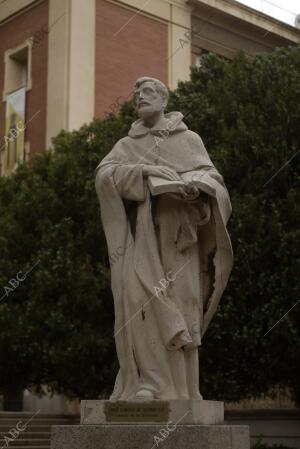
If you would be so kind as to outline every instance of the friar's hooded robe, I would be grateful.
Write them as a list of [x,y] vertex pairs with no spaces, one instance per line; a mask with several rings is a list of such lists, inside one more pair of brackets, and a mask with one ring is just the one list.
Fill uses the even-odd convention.
[[[115,310],[115,339],[120,368],[111,399],[122,400],[134,400],[136,393],[142,389],[150,390],[156,399],[199,399],[198,347],[226,286],[232,267],[232,250],[226,227],[231,211],[230,200],[222,177],[215,168],[199,136],[187,128],[180,112],[167,113],[153,128],[145,127],[141,118],[133,123],[128,135],[117,142],[111,151],[97,167],[96,188],[101,208],[101,215],[111,262],[111,279]],[[152,197],[142,171],[144,165],[156,165],[169,167],[179,174],[194,172],[205,177],[207,187],[206,199],[201,196],[193,201],[184,200],[177,194],[164,194]]]

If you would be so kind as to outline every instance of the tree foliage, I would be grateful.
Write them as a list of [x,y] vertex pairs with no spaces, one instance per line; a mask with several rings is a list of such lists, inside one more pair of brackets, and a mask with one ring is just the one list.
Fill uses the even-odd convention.
[[202,351],[202,382],[204,390],[212,397],[235,399],[267,392],[274,386],[289,386],[300,400],[300,335],[299,331],[300,303],[273,328],[269,331],[299,300],[298,282],[300,270],[300,187],[299,158],[300,140],[299,129],[300,107],[300,51],[298,47],[285,50],[277,50],[270,54],[259,56],[249,62],[242,53],[231,64],[209,55],[202,68],[192,72],[191,82],[182,84],[174,95],[174,106],[188,105],[189,126],[202,136],[216,165],[223,174],[232,199],[233,215],[229,228],[232,239],[235,256],[234,270],[217,316],[209,330]]
[[[200,134],[215,164],[223,175],[232,199],[233,213],[229,226],[235,257],[234,270],[218,311],[205,337],[200,352],[201,374],[201,391],[207,399],[237,400],[266,393],[277,386],[291,388],[296,399],[300,400],[300,310],[298,284],[300,269],[300,177],[299,166],[300,132],[300,48],[293,47],[258,56],[249,61],[241,52],[231,63],[212,55],[205,57],[201,67],[192,69],[191,80],[181,84],[171,95],[168,110],[181,110],[189,127]],[[47,383],[53,390],[88,398],[106,394],[112,387],[117,367],[113,338],[113,302],[110,290],[109,269],[105,241],[100,221],[99,207],[94,188],[94,171],[98,163],[118,139],[126,134],[135,115],[131,103],[125,103],[119,116],[111,116],[105,120],[97,120],[72,133],[62,132],[53,140],[53,151],[47,151],[28,166],[21,166],[12,177],[0,179],[0,274],[0,285],[3,289],[18,272],[27,270],[36,265],[23,281],[0,302],[0,390],[4,391]]]

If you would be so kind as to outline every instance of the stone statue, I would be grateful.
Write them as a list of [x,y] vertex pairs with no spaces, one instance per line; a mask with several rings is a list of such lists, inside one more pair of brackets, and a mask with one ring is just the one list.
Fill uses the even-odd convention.
[[168,100],[168,90],[162,82],[154,78],[142,77],[135,84],[134,101],[140,118],[133,123],[127,136],[118,141],[110,152],[97,167],[96,188],[100,203],[102,221],[107,241],[111,265],[111,279],[115,310],[115,340],[120,367],[111,399],[128,401],[145,400],[202,399],[199,389],[198,346],[216,310],[232,269],[232,249],[226,227],[231,211],[230,199],[222,178],[212,163],[199,135],[187,128],[180,112],[164,113]]

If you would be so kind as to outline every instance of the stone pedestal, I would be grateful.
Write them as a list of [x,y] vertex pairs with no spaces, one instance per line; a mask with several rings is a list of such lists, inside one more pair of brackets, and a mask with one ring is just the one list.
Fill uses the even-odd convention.
[[164,449],[250,449],[249,426],[232,426],[224,425],[224,409],[223,402],[199,400],[185,400],[134,402],[88,400],[81,403],[81,425],[65,426],[52,426],[51,449],[154,449],[160,446]]
[[83,425],[61,426],[52,426],[51,449],[153,449],[157,448],[168,449],[250,449],[250,445],[249,430],[248,426],[236,426],[214,425],[210,426],[196,425],[178,425],[166,424],[146,425],[142,424],[136,425]]

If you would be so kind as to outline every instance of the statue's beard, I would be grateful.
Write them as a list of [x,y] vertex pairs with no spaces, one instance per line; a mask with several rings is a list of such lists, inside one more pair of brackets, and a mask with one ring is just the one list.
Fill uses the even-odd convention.
[[161,108],[149,107],[142,108],[138,110],[138,116],[143,119],[147,119],[146,120],[159,115],[162,111],[162,109]]

